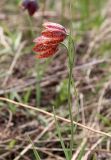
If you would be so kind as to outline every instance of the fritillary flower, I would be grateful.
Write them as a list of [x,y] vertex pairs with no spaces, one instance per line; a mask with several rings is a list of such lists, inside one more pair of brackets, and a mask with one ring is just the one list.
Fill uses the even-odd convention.
[[34,16],[33,15],[38,9],[39,8],[37,0],[22,0],[21,7],[25,10],[27,10],[30,16]]
[[65,29],[62,25],[55,23],[49,22],[47,22],[43,24],[43,28],[44,26],[45,30],[43,30],[41,34],[43,35],[39,37],[34,40],[35,44],[36,43],[33,49],[33,51],[38,52],[40,53],[37,54],[37,58],[47,58],[55,54],[58,50],[58,45],[62,42],[63,42],[66,37],[67,33]]

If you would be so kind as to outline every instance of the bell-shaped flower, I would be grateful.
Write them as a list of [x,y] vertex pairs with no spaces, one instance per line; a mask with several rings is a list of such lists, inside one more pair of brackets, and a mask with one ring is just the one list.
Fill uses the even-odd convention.
[[49,22],[44,23],[43,25],[45,28],[46,29],[42,31],[42,36],[39,37],[34,40],[34,41],[36,44],[34,48],[33,47],[33,51],[38,52],[40,53],[38,55],[37,53],[37,58],[45,58],[49,57],[53,55],[57,52],[58,48],[58,46],[66,37],[67,33],[65,29],[62,25],[55,23]]
[[25,10],[27,10],[30,16],[34,16],[33,15],[39,8],[39,6],[37,0],[22,0],[21,5],[21,7]]

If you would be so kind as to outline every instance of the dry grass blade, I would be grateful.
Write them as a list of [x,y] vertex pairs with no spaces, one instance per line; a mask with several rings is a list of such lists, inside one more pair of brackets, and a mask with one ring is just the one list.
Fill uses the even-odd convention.
[[6,48],[10,48],[9,44],[7,43],[6,38],[4,34],[4,31],[2,27],[0,27],[0,44],[1,44]]
[[71,160],[76,160],[81,150],[86,143],[87,142],[87,138],[84,138],[82,142],[79,147],[78,146],[76,153],[75,151],[75,155],[74,153],[73,156]]
[[91,154],[91,153],[97,146],[98,145],[102,142],[104,138],[103,137],[101,138],[93,145],[89,151],[87,151],[87,152],[83,158],[81,159],[83,160],[87,160],[89,155]]
[[[19,160],[31,147],[32,149],[33,144],[30,144],[26,146],[25,149],[22,150],[18,156],[13,159],[15,160]],[[41,133],[40,135],[36,137],[34,141],[36,141],[42,137],[49,129],[53,124],[54,122],[53,120]]]
[[[0,96],[0,100],[3,101],[11,103],[19,106],[20,107],[21,106],[25,108],[31,109],[36,111],[42,113],[51,117],[54,117],[54,114],[43,110],[42,109],[33,107],[25,104],[14,101],[7,98],[1,97]],[[82,124],[75,121],[73,121],[74,124],[84,129],[86,129],[97,134],[101,134],[99,135],[109,137],[111,138],[111,134],[101,131],[97,130],[94,129]],[[56,116],[56,118],[62,121],[69,123],[70,123],[72,122],[68,119],[58,116]]]
[[11,65],[9,69],[6,77],[3,83],[3,86],[5,86],[8,80],[12,73],[18,59],[21,53],[21,51],[24,47],[26,43],[27,42],[23,42],[20,46],[15,56]]

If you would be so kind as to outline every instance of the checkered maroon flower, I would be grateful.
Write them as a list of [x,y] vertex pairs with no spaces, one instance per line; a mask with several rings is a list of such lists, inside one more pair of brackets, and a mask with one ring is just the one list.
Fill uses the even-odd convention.
[[25,10],[27,10],[30,16],[34,16],[32,15],[37,11],[39,7],[37,1],[38,0],[22,0],[21,7]]
[[60,43],[60,42],[64,41],[64,40],[66,37],[67,33],[65,29],[62,25],[55,23],[49,22],[44,23],[43,25],[45,28],[46,29],[42,31],[42,36],[39,37],[34,40],[35,44],[36,42],[34,49],[33,47],[33,51],[38,52],[40,53],[38,55],[37,53],[37,58],[45,58],[49,57],[53,55],[57,52],[58,48],[58,46]]

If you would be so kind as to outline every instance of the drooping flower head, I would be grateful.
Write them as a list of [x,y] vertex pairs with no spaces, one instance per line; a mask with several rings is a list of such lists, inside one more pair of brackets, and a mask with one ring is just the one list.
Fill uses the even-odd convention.
[[30,16],[34,16],[33,15],[39,8],[39,6],[37,0],[22,0],[21,5],[21,7],[25,10],[27,10]]
[[47,22],[43,24],[43,27],[46,29],[42,31],[42,36],[39,37],[34,40],[34,41],[36,44],[34,48],[33,47],[33,51],[38,52],[40,53],[38,55],[37,53],[37,58],[45,58],[49,57],[53,55],[57,52],[58,48],[58,46],[60,43],[60,42],[64,41],[64,40],[66,37],[67,33],[65,29],[62,25],[55,23],[49,22]]

